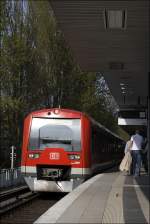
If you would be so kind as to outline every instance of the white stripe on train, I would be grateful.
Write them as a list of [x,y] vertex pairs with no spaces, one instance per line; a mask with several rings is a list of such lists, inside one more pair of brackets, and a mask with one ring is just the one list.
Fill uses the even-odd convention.
[[[106,162],[99,164],[95,164],[97,165],[92,166],[92,168],[71,168],[71,172],[72,176],[74,174],[89,175],[95,170],[99,169],[103,169],[101,168],[106,167],[111,165],[115,162],[113,161],[108,161],[110,162]],[[34,173],[34,175],[37,171],[36,172],[36,167],[34,166],[21,166],[21,172],[24,173]]]
[[[82,174],[86,175],[87,174],[91,174],[91,169],[89,168],[71,168],[71,174]],[[34,166],[21,166],[21,172],[24,173],[36,173],[37,171],[36,172],[36,167]]]

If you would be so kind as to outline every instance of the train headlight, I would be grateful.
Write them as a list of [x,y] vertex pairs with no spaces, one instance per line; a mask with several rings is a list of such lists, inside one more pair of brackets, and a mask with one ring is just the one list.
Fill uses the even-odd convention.
[[34,154],[29,154],[28,157],[30,158],[34,158]]
[[30,158],[34,158],[32,159],[36,158],[39,158],[40,156],[40,154],[38,153],[31,153],[27,156]]
[[59,114],[60,112],[60,110],[59,109],[55,109],[54,112],[54,114]]
[[80,160],[80,155],[78,154],[69,154],[68,156],[70,160]]

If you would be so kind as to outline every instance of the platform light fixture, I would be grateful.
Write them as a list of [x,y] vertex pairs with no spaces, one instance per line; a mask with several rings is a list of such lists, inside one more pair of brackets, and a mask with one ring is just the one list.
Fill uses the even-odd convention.
[[134,91],[133,90],[133,86],[132,85],[128,85],[130,84],[126,82],[124,83],[125,82],[120,82],[121,93],[123,94],[132,95],[133,95]]
[[126,19],[127,15],[126,10],[109,10],[105,9],[104,12],[104,18],[105,28],[108,29],[122,29],[126,28]]
[[123,90],[127,89],[126,88],[122,86],[121,89]]
[[124,86],[125,84],[124,83],[120,83],[120,86]]

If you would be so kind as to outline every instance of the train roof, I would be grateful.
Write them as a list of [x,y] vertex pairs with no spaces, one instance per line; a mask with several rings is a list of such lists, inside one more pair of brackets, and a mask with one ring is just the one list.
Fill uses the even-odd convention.
[[48,109],[43,109],[31,112],[29,115],[35,116],[39,116],[37,115],[44,113],[53,112],[54,114],[58,114],[59,111],[67,113],[77,114],[79,117],[82,116],[83,113],[79,111],[70,109],[60,108],[46,108]]

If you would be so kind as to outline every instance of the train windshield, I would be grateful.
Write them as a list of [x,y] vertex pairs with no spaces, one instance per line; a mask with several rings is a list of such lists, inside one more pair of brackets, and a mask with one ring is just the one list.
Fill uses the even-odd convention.
[[38,149],[43,150],[46,148],[62,148],[66,151],[80,151],[81,149],[81,124],[80,119],[57,119],[37,118],[33,118],[32,123],[30,134],[29,145],[29,149],[32,150],[36,150]]

